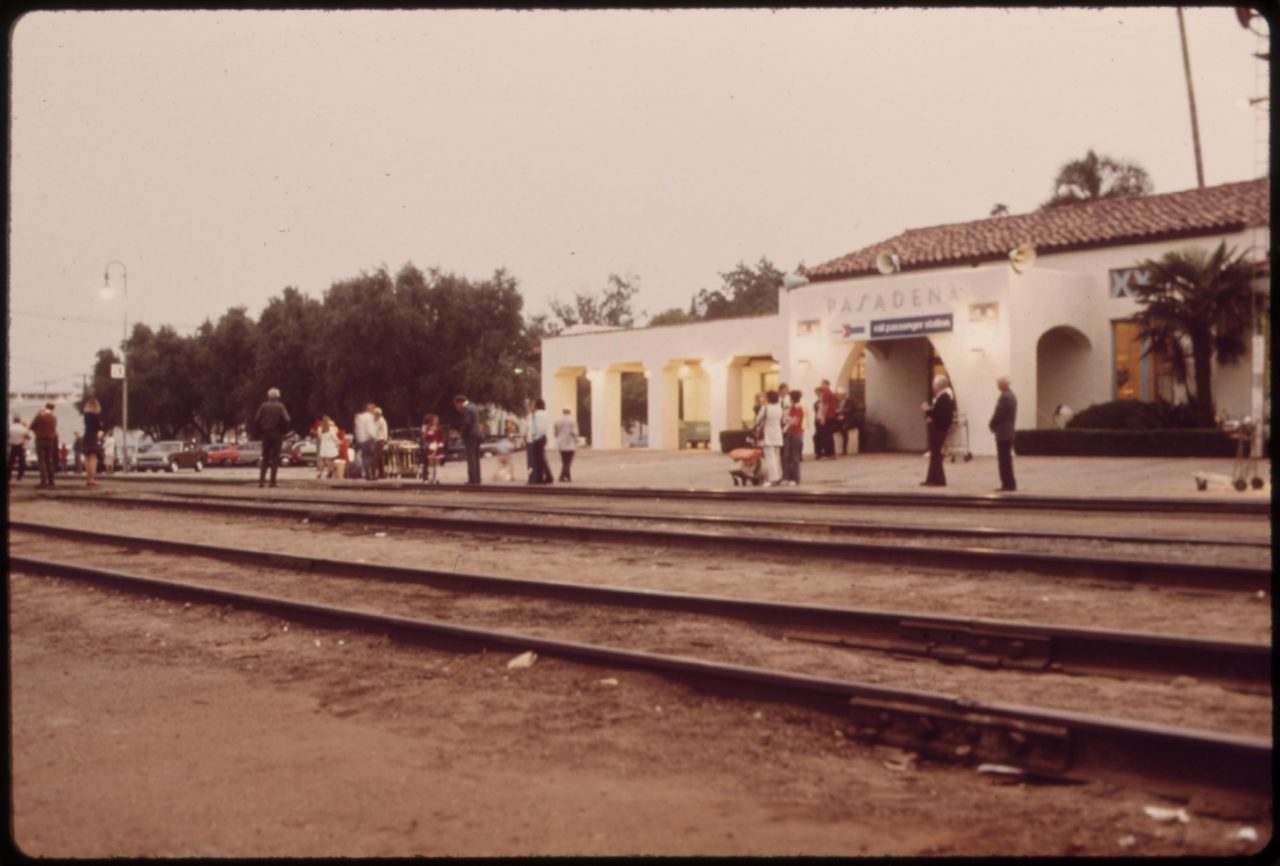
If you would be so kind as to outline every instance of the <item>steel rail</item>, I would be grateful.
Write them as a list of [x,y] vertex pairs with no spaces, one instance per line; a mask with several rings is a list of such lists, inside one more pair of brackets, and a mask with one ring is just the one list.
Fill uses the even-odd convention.
[[376,515],[338,510],[259,504],[260,500],[229,502],[186,500],[181,502],[76,496],[76,502],[115,506],[154,508],[177,508],[272,516],[302,516],[316,520],[369,522],[420,529],[428,528],[477,533],[497,533],[538,538],[563,538],[571,541],[684,546],[699,548],[730,546],[737,551],[780,552],[812,558],[833,557],[840,560],[906,566],[993,571],[1024,570],[1039,574],[1070,578],[1097,579],[1226,591],[1271,591],[1271,569],[1264,567],[1207,564],[1016,551],[978,547],[951,547],[892,544],[822,538],[775,538],[758,535],[736,536],[665,529],[608,527],[583,524],[554,524],[380,512]]
[[1223,640],[1114,631],[1019,621],[948,617],[905,611],[850,608],[776,602],[425,569],[136,536],[16,521],[11,528],[85,542],[152,550],[318,574],[364,577],[420,585],[448,591],[482,592],[572,603],[717,616],[780,630],[784,638],[866,650],[923,657],[946,663],[1039,672],[1165,679],[1182,675],[1257,694],[1270,692],[1272,651],[1269,645]]
[[159,491],[150,495],[187,499],[200,497],[241,501],[264,498],[271,502],[320,504],[328,506],[353,506],[363,508],[409,507],[438,510],[471,510],[510,514],[582,517],[677,522],[715,527],[744,527],[766,531],[781,529],[837,534],[862,534],[955,537],[1093,541],[1153,545],[1174,543],[1184,545],[1271,549],[1272,541],[1138,535],[1117,535],[974,527],[864,522],[834,522],[809,518],[762,518],[650,512],[595,512],[577,508],[548,508],[543,505],[524,507],[506,505],[402,502],[398,501],[370,502],[366,499],[327,497],[323,500],[297,495],[281,494],[278,490],[264,497],[255,497],[249,494],[215,492]]
[[1168,726],[1010,704],[974,702],[941,694],[782,672],[464,626],[209,587],[19,556],[11,558],[10,566],[26,573],[89,581],[132,592],[241,608],[324,626],[370,631],[451,651],[530,650],[571,662],[653,672],[711,693],[800,706],[828,713],[843,721],[846,734],[864,742],[879,742],[914,749],[933,758],[968,763],[980,761],[1012,764],[1027,772],[1081,776],[1141,785],[1180,794],[1205,791],[1269,801],[1272,791],[1272,746],[1267,739]]
[[[1031,509],[1103,512],[1237,514],[1267,516],[1271,514],[1271,501],[1235,500],[1186,500],[1150,497],[1055,497],[1025,493],[1009,494],[942,494],[922,491],[905,493],[861,491],[835,492],[804,488],[679,488],[542,485],[482,485],[448,484],[426,486],[419,481],[384,480],[374,484],[328,485],[354,491],[414,490],[429,494],[433,491],[474,495],[568,496],[686,500],[769,502],[793,502],[820,505],[870,505],[878,507],[957,507],[991,509]],[[254,486],[252,479],[210,479],[207,474],[201,476],[200,482],[231,486]],[[156,478],[115,477],[126,483],[156,483]]]

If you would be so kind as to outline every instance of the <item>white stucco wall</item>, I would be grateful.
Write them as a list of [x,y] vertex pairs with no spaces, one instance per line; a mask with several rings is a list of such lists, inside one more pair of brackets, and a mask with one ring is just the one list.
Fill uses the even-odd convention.
[[[951,376],[960,412],[968,417],[971,452],[992,455],[995,447],[986,427],[997,397],[995,378],[1008,373],[1019,400],[1018,428],[1049,427],[1057,402],[1079,409],[1114,398],[1112,322],[1130,318],[1139,307],[1131,298],[1110,296],[1110,270],[1128,268],[1173,249],[1213,250],[1222,239],[1239,250],[1260,241],[1257,230],[1228,235],[1041,255],[1033,267],[1019,275],[1005,262],[817,282],[789,292],[780,291],[778,316],[562,336],[543,341],[542,388],[559,403],[572,392],[573,378],[585,370],[593,386],[593,431],[598,431],[596,447],[619,447],[617,376],[622,369],[647,371],[649,378],[649,447],[675,448],[678,366],[690,363],[698,392],[686,391],[686,418],[710,417],[713,447],[722,429],[738,429],[749,416],[761,375],[778,363],[778,379],[803,392],[806,407],[812,405],[814,390],[825,377],[837,389],[853,348],[865,342],[867,419],[885,425],[891,450],[924,450],[925,432],[919,408],[928,391],[928,349],[930,342]],[[1249,412],[1251,389],[1250,365],[1246,362],[1214,371],[1215,398],[1219,407],[1237,416]]]
[[[649,447],[655,449],[676,448],[679,369],[682,364],[696,365],[696,377],[706,376],[707,406],[686,403],[686,417],[709,416],[713,447],[722,429],[739,429],[742,392],[740,365],[752,356],[782,357],[784,336],[779,315],[646,328],[618,329],[550,338],[542,341],[542,394],[562,396],[568,394],[571,382],[584,370],[592,385],[593,431],[598,449],[623,447],[617,421],[621,405],[617,372],[623,367],[648,373]],[[749,403],[753,392],[745,396]]]

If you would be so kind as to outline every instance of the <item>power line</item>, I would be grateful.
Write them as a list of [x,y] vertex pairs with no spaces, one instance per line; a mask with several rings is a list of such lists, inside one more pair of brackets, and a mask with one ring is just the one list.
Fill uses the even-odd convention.
[[[32,318],[74,323],[117,326],[121,324],[121,319],[102,319],[69,315],[36,313],[27,311],[11,310],[10,314]],[[201,326],[185,323],[168,323],[168,326],[176,329],[195,330]]]

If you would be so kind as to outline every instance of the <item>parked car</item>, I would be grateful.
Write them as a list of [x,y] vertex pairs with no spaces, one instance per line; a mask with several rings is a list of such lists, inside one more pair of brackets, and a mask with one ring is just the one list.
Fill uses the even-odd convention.
[[241,466],[253,466],[258,464],[262,456],[262,445],[261,441],[250,441],[252,442],[240,443],[237,447],[237,453],[234,465]]
[[206,466],[235,466],[238,459],[238,447],[236,443],[211,443],[203,447]]
[[315,465],[318,458],[318,442],[314,439],[296,440],[291,446],[282,449],[281,461],[282,465]]
[[175,472],[181,468],[189,468],[199,472],[203,470],[205,464],[203,452],[195,444],[174,440],[151,443],[141,446],[134,459],[134,467],[136,471],[160,471]]

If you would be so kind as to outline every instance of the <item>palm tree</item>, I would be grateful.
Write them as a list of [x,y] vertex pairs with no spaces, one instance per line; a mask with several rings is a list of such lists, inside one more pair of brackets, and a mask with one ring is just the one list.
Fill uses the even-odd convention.
[[1187,380],[1188,349],[1194,373],[1193,401],[1200,423],[1212,427],[1215,409],[1212,396],[1211,371],[1214,357],[1221,363],[1232,363],[1243,357],[1247,346],[1246,339],[1252,311],[1252,281],[1256,267],[1223,241],[1215,251],[1192,250],[1168,252],[1158,259],[1149,259],[1139,264],[1151,277],[1147,284],[1131,286],[1142,309],[1134,318],[1148,347],[1146,353],[1160,352],[1171,361],[1176,378],[1184,384]]
[[1070,161],[1062,166],[1055,179],[1053,197],[1040,207],[1048,208],[1107,198],[1148,195],[1152,190],[1152,183],[1146,171],[1136,163],[1117,160],[1107,157],[1098,157],[1091,148],[1084,158]]

